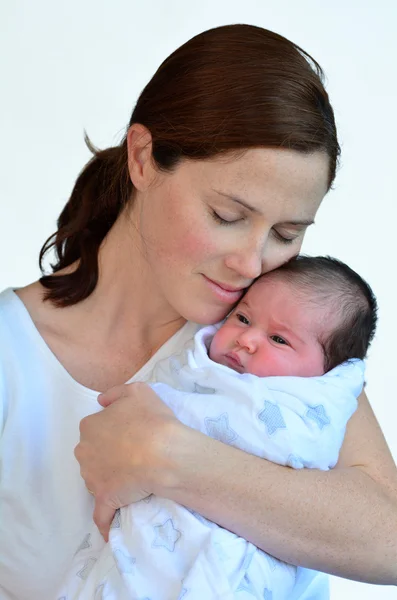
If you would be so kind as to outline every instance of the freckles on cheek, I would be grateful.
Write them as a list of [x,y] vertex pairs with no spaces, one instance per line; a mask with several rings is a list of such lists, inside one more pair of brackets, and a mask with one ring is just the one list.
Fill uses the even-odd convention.
[[185,257],[188,261],[195,260],[199,263],[201,263],[206,260],[206,257],[216,253],[216,245],[209,240],[209,235],[206,235],[202,232],[198,234],[193,229],[184,235],[178,236],[173,242],[173,247],[178,254],[179,252],[181,257]]

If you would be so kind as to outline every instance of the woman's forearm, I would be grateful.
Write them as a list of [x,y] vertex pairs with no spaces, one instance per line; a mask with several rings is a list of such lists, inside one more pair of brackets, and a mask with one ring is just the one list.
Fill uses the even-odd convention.
[[267,552],[286,562],[369,583],[397,585],[397,503],[391,495],[358,466],[324,472],[310,469],[295,470],[258,458],[216,441],[188,428],[178,428],[177,439],[169,450],[171,470],[155,492],[193,509],[222,526],[247,539]]

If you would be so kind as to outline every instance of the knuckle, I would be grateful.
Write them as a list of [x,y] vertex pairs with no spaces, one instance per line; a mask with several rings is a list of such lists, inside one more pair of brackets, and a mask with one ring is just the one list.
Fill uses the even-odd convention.
[[83,433],[87,425],[87,421],[88,417],[85,417],[80,421],[79,426],[80,433]]
[[80,462],[81,454],[81,447],[80,442],[74,449],[74,455],[78,462]]

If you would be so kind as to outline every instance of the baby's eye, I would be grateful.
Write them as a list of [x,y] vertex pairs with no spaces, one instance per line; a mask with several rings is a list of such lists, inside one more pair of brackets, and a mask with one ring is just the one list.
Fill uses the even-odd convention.
[[244,315],[237,313],[236,315],[238,320],[242,323],[246,325],[248,325],[250,324],[249,321]]
[[284,339],[277,335],[274,335],[270,336],[272,340],[278,344],[287,345],[287,343]]

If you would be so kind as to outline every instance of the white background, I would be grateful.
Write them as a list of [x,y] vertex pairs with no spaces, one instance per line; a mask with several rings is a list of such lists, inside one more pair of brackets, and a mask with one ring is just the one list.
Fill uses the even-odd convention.
[[[344,260],[369,281],[377,295],[380,308],[379,329],[370,353],[367,391],[393,454],[397,458],[397,413],[395,388],[397,327],[396,322],[396,266],[394,258],[397,232],[396,185],[397,145],[397,4],[392,0],[371,1],[259,0],[149,0],[137,2],[132,0],[34,0],[14,0],[0,4],[0,66],[1,78],[0,109],[1,130],[0,157],[0,288],[21,286],[38,278],[38,253],[43,242],[55,229],[55,221],[70,192],[76,175],[90,156],[83,142],[83,129],[87,131],[95,145],[106,147],[119,141],[138,95],[162,60],[177,47],[195,34],[214,26],[243,22],[262,26],[287,36],[312,54],[324,68],[328,79],[327,85],[335,111],[343,153],[342,164],[334,190],[327,197],[320,211],[315,228],[310,230],[304,248],[307,253],[332,255]],[[396,588],[378,587],[332,578],[332,599],[344,600],[354,598],[379,600],[397,598]]]

